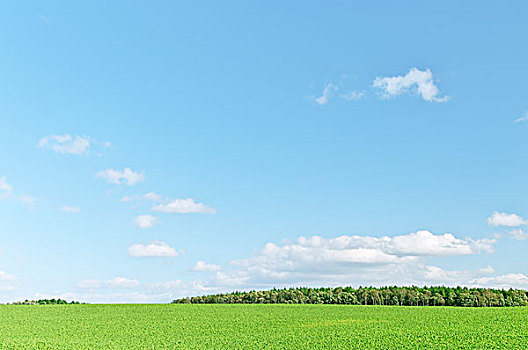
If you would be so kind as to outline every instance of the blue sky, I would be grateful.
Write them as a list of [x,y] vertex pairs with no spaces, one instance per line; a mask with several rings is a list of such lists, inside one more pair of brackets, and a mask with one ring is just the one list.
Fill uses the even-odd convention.
[[528,288],[526,173],[528,120],[526,94],[528,47],[524,46],[528,6],[523,2],[388,2],[224,2],[180,3],[158,1],[143,3],[93,1],[89,4],[31,1],[1,5],[0,108],[0,302],[52,296],[91,302],[166,302],[175,297],[233,290],[294,286],[433,284]]

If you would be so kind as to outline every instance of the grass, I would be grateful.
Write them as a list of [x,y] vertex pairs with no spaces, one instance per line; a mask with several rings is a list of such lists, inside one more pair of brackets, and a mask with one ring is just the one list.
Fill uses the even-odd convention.
[[258,349],[491,349],[528,349],[528,308],[387,307],[375,306],[303,305],[95,305],[9,306],[0,306],[0,349]]

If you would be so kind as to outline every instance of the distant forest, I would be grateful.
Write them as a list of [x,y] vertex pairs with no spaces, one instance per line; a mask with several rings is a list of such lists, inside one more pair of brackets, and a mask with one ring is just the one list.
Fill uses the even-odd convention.
[[57,305],[76,304],[80,304],[79,302],[75,301],[68,302],[64,300],[60,299],[47,299],[31,300],[27,300],[27,298],[24,302],[20,301],[11,303],[8,304],[11,305]]
[[274,289],[266,291],[235,292],[224,294],[219,294],[177,299],[171,302],[177,304],[299,304],[328,304],[351,305],[384,305],[407,306],[450,306],[473,307],[497,307],[528,306],[528,291],[512,289],[507,290],[457,287],[398,287],[394,286],[377,288],[371,287],[362,287],[355,289],[351,287],[323,288],[304,288]]

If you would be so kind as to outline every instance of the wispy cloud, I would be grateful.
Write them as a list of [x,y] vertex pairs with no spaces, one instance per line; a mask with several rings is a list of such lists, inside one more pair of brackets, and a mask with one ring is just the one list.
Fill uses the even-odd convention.
[[192,271],[199,272],[214,272],[219,271],[223,268],[219,265],[207,263],[203,261],[197,261],[195,265],[192,269]]
[[0,271],[0,281],[10,281],[15,280],[15,276],[9,274],[3,271]]
[[515,123],[519,123],[526,122],[528,121],[528,111],[525,111],[523,115],[517,119],[516,118]]
[[131,245],[128,250],[128,255],[134,257],[177,257],[180,253],[173,247],[172,247],[167,243],[160,241],[153,241],[155,242],[144,244],[139,244],[141,243]]
[[139,280],[122,277],[116,277],[111,279],[105,280],[93,280],[93,279],[81,281],[77,286],[84,289],[96,289],[119,288],[133,288],[140,285]]
[[144,200],[155,202],[160,202],[162,198],[161,195],[158,194],[154,192],[149,192],[141,196],[135,195],[127,195],[123,196],[120,200],[120,202],[132,202]]
[[89,149],[91,145],[91,141],[89,137],[76,135],[77,136],[72,136],[68,134],[63,135],[52,135],[41,138],[36,146],[40,148],[45,148],[50,150],[56,153],[64,154],[83,155],[87,155]]
[[114,184],[124,184],[130,186],[134,185],[140,182],[145,180],[144,172],[139,173],[132,170],[128,167],[126,167],[121,171],[112,169],[108,169],[101,171],[96,174],[97,177],[104,179],[109,183]]
[[495,288],[504,289],[517,288],[528,289],[528,276],[518,273],[508,273],[510,274],[498,275],[500,276],[483,277],[477,278],[471,281],[472,285],[480,287]]
[[188,198],[186,199],[179,199],[171,200],[164,204],[159,204],[153,207],[152,206],[152,210],[165,213],[178,213],[182,214],[191,213],[214,213],[217,211],[215,209],[211,208],[206,205],[202,203],[197,202],[192,198]]
[[50,25],[51,23],[50,19],[42,14],[39,14],[39,17],[45,24]]
[[528,239],[528,232],[520,228],[515,228],[510,231],[509,234],[513,239],[518,240],[524,240]]
[[11,195],[12,191],[12,186],[7,183],[6,178],[5,176],[1,177],[0,178],[0,199],[6,199]]
[[149,192],[143,195],[143,197],[144,199],[156,202],[161,200],[161,195],[157,194],[154,192]]
[[150,228],[154,226],[154,225],[160,221],[157,217],[150,215],[146,214],[144,215],[139,215],[134,218],[134,224],[140,228],[144,229],[145,228]]
[[81,211],[82,210],[78,207],[72,206],[64,206],[60,207],[60,210],[65,212],[74,213],[80,213]]
[[387,98],[394,97],[400,95],[415,92],[421,96],[423,100],[430,102],[446,102],[449,98],[446,96],[440,97],[440,93],[439,88],[434,84],[433,75],[430,69],[421,70],[417,68],[412,68],[406,75],[389,77],[377,77],[373,83],[373,87],[378,88],[382,90],[382,97]]
[[37,148],[45,149],[58,154],[66,154],[82,156],[90,156],[94,155],[98,156],[102,155],[102,150],[111,147],[111,145],[109,141],[100,142],[91,137],[83,135],[75,135],[65,134],[61,135],[53,134],[41,138],[37,144]]
[[30,209],[33,209],[34,202],[37,200],[33,197],[28,195],[22,194],[23,195],[18,195],[16,198],[20,200],[22,202],[28,205],[29,205]]
[[3,271],[0,271],[0,292],[10,292],[15,290],[15,287],[12,285],[7,283],[14,281],[15,279],[16,281],[16,277]]
[[344,94],[340,94],[339,96],[344,99],[350,101],[358,100],[364,97],[364,92],[354,91],[352,91]]
[[327,83],[324,88],[322,93],[320,97],[315,98],[315,102],[319,104],[320,105],[325,105],[329,102],[329,98],[330,98],[333,92],[338,90],[338,88],[335,84],[331,83]]
[[36,200],[35,198],[29,195],[25,194],[15,194],[11,185],[6,181],[6,177],[0,177],[0,200],[14,199],[22,202],[29,205],[29,209],[33,209],[33,205]]

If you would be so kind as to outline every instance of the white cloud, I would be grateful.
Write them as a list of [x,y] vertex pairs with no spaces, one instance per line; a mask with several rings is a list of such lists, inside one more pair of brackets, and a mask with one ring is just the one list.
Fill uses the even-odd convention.
[[153,207],[152,210],[165,213],[180,213],[184,214],[189,213],[214,213],[217,211],[214,209],[209,207],[202,203],[197,203],[193,198],[189,198],[185,199],[176,199],[169,202],[165,204],[159,204]]
[[[230,272],[217,271],[211,283],[214,286],[221,289],[237,288],[244,288],[249,289],[252,284],[256,282],[252,281],[253,276],[246,271],[240,270],[228,271]],[[275,276],[271,275],[268,277],[272,277],[272,279],[279,279],[284,276],[277,275]],[[257,285],[259,284],[257,281]]]
[[90,289],[96,289],[117,288],[132,288],[136,287],[140,285],[139,281],[135,279],[131,279],[123,277],[117,277],[107,280],[87,280],[81,281],[78,285],[79,288]]
[[149,192],[143,195],[143,197],[144,199],[152,201],[157,202],[161,201],[161,197],[160,195],[153,192]]
[[1,271],[0,272],[0,281],[10,281],[15,280],[15,277],[12,275],[5,273],[7,272]]
[[[295,242],[278,245],[270,242],[260,251],[249,258],[231,262],[233,270],[216,274],[217,284],[231,283],[249,286],[326,285],[353,284],[417,284],[430,282],[431,268],[424,263],[427,258],[434,257],[466,255],[492,251],[495,240],[482,239],[478,240],[456,238],[451,234],[435,235],[428,231],[419,231],[411,234],[391,237],[351,236],[341,236],[336,238],[308,237],[300,237]],[[461,283],[477,276],[480,272],[467,275],[457,274]],[[442,283],[442,279],[435,282]]]
[[137,199],[133,196],[126,195],[124,196],[120,199],[120,202],[131,202],[136,200]]
[[433,284],[437,285],[441,283],[444,285],[456,286],[461,285],[470,285],[475,278],[492,274],[496,271],[490,266],[477,270],[445,270],[436,266],[426,266],[424,265],[419,267],[421,278],[421,280],[428,284]]
[[4,176],[2,177],[0,177],[0,191],[9,192],[13,191],[12,190],[12,188],[6,181],[6,177]]
[[144,200],[149,201],[156,202],[160,202],[162,199],[161,195],[158,194],[154,192],[148,192],[141,196],[135,195],[127,195],[123,196],[120,200],[122,202],[132,202]]
[[140,228],[150,228],[154,226],[159,220],[157,217],[150,215],[147,214],[143,215],[139,215],[134,218],[134,223]]
[[139,173],[132,170],[128,167],[124,167],[123,171],[111,169],[108,169],[101,171],[96,174],[97,177],[104,179],[109,183],[114,184],[125,184],[129,186],[134,185],[140,182],[145,180],[144,172]]
[[72,206],[64,206],[60,207],[60,210],[65,212],[74,213],[80,213],[81,211],[82,210],[78,207]]
[[6,199],[9,197],[12,192],[12,187],[6,181],[6,177],[4,176],[2,177],[0,177],[0,199]]
[[527,232],[520,228],[515,228],[510,231],[509,234],[511,237],[517,240],[524,240],[528,239],[528,232]]
[[422,71],[417,68],[412,68],[405,76],[383,77],[377,77],[373,83],[373,87],[380,88],[383,92],[383,96],[386,98],[393,97],[415,91],[421,96],[423,100],[430,102],[444,102],[448,100],[448,96],[440,97],[440,93],[438,88],[434,83],[432,72],[428,69]]
[[[306,271],[305,275],[299,274],[294,278],[271,277],[266,280],[255,278],[255,271],[237,270],[229,272],[216,271],[210,279],[189,281],[181,280],[173,280],[151,283],[141,283],[136,280],[124,278],[117,278],[110,280],[85,280],[78,284],[79,288],[91,290],[94,292],[88,293],[35,294],[35,299],[44,298],[57,298],[95,303],[165,303],[177,298],[189,296],[230,292],[234,290],[246,290],[306,286],[311,287],[324,286],[328,287],[369,285],[376,286],[399,285],[435,285],[500,288],[504,289],[515,288],[528,289],[528,276],[516,273],[494,276],[495,270],[490,266],[475,270],[446,270],[436,266],[429,266],[421,263],[413,264],[379,266],[375,268],[352,270],[345,274],[340,273],[324,275],[317,272]],[[134,291],[119,293],[105,293],[114,288],[130,288]]]
[[515,120],[515,123],[519,123],[528,121],[528,111],[525,111],[525,112],[522,116]]
[[221,266],[219,265],[207,263],[203,261],[197,261],[195,265],[192,269],[193,271],[200,272],[214,272],[219,271],[221,270]]
[[15,199],[29,205],[30,209],[33,209],[33,205],[35,201],[35,198],[31,196],[23,194],[21,195],[14,194],[12,186],[7,183],[6,181],[6,177],[4,176],[0,178],[0,200]]
[[4,293],[13,292],[16,288],[14,286],[10,285],[0,285],[0,293]]
[[477,287],[489,287],[501,289],[517,288],[522,289],[528,289],[528,276],[518,273],[510,273],[502,275],[489,277],[480,277],[470,281],[470,285]]
[[324,105],[328,103],[329,99],[330,98],[333,91],[337,91],[339,89],[338,88],[335,84],[331,83],[327,83],[324,88],[322,93],[320,97],[315,98],[316,103],[320,105]]
[[360,98],[364,97],[364,92],[352,91],[351,92],[344,94],[342,94],[339,96],[349,101],[352,101],[362,99]]
[[[130,285],[130,291],[124,292],[113,292],[108,286],[107,281],[101,281],[93,280],[86,283],[81,282],[81,288],[89,292],[72,292],[56,293],[52,294],[48,293],[38,293],[34,294],[34,299],[45,299],[58,298],[69,301],[73,300],[78,301],[92,303],[167,303],[176,298],[198,295],[211,294],[230,291],[229,289],[210,286],[201,281],[194,281],[174,280],[151,283],[143,283],[137,282],[137,286]],[[27,295],[19,299],[27,298]]]
[[222,291],[227,291],[227,289],[222,290],[216,287],[208,286],[207,283],[208,282],[200,281],[169,280],[171,281],[166,281],[147,284],[147,290],[152,291],[156,293],[165,292],[169,292],[173,295],[184,296],[188,296],[199,295],[203,294],[216,293]]
[[26,204],[28,204],[31,209],[33,208],[33,205],[35,201],[35,198],[31,196],[22,194],[24,195],[18,195],[17,198],[22,202]]
[[179,252],[168,244],[164,242],[159,241],[155,241],[148,244],[134,244],[129,247],[128,251],[128,255],[135,257],[175,257],[179,255]]
[[[214,287],[204,285],[204,282],[198,281],[173,280],[151,283],[141,283],[135,280],[129,280],[136,282],[131,282],[124,286],[110,287],[108,281],[89,280],[78,283],[78,287],[88,292],[68,292],[49,294],[51,293],[38,293],[34,294],[34,299],[45,299],[58,298],[69,301],[75,300],[76,301],[101,304],[114,303],[168,303],[174,299],[179,297],[226,292],[230,290],[226,289],[221,289]],[[122,291],[116,292],[112,291],[113,288],[127,289],[128,287],[129,291]],[[22,300],[28,296],[23,296]]]
[[420,231],[406,235],[394,236],[390,241],[388,251],[399,255],[422,256],[437,256],[474,254],[480,252],[492,252],[495,240],[483,239],[475,241],[470,239],[460,239],[456,238],[451,234],[447,233],[443,235],[435,235],[428,231]]
[[528,222],[522,217],[516,214],[509,214],[502,212],[498,212],[496,211],[487,219],[488,225],[494,226],[498,226],[517,227],[528,224]]
[[46,148],[56,153],[64,154],[87,155],[91,144],[90,138],[83,136],[78,136],[73,137],[68,134],[63,135],[52,135],[44,137],[39,141],[37,146],[40,148]]
[[[344,235],[336,238],[300,237],[294,242],[277,244],[269,243],[249,258],[232,261],[229,268],[225,270],[218,265],[198,261],[191,270],[211,272],[205,279],[192,281],[176,280],[142,284],[135,280],[88,280],[80,283],[79,287],[91,289],[103,289],[127,287],[138,288],[130,293],[78,294],[72,299],[96,302],[164,302],[180,297],[243,290],[306,286],[311,287],[357,286],[364,285],[380,286],[393,285],[434,285],[507,288],[528,288],[528,276],[517,274],[495,275],[496,271],[490,265],[474,270],[447,270],[441,267],[427,264],[427,259],[472,254],[492,251],[495,240],[459,238],[451,234],[436,235],[428,231],[419,231],[410,234],[378,237],[353,235]],[[165,242],[154,242],[149,244],[136,244],[130,247],[128,254],[135,257],[150,256],[175,256],[179,253]]]

